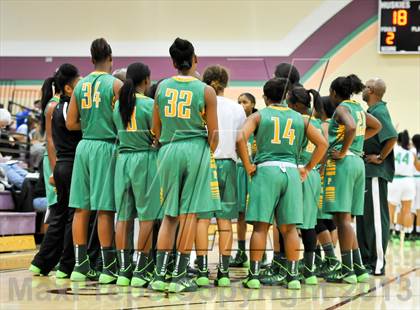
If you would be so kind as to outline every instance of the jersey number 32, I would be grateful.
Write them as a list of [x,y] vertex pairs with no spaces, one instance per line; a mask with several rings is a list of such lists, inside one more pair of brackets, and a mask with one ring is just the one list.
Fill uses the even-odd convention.
[[193,92],[186,90],[180,90],[169,88],[167,88],[165,92],[165,97],[167,97],[168,101],[164,108],[164,116],[169,118],[173,118],[175,117],[183,119],[190,119],[191,115],[191,110],[190,108],[192,100]]

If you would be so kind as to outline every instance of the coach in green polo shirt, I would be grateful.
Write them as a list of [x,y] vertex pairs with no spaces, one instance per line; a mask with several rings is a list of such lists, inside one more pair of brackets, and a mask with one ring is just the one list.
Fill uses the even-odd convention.
[[397,140],[397,133],[394,127],[385,102],[382,99],[387,87],[382,79],[372,79],[366,82],[366,87],[363,93],[363,100],[367,103],[369,107],[367,111],[377,118],[382,124],[382,130],[375,136],[365,141],[364,147],[365,157],[366,179],[364,216],[357,216],[357,236],[363,261],[372,271],[373,275],[383,275],[385,271],[385,255],[389,239],[390,227],[390,221],[387,198],[387,188],[388,182],[391,182],[394,176],[394,160],[393,147]]

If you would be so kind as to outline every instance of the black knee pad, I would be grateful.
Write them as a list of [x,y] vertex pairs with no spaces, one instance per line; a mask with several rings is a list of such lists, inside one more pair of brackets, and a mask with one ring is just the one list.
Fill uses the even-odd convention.
[[315,227],[316,234],[319,234],[329,229],[327,227],[325,224],[323,219],[319,219],[318,218],[317,223]]
[[325,219],[323,220],[325,225],[330,232],[334,231],[337,228],[333,220],[329,219]]

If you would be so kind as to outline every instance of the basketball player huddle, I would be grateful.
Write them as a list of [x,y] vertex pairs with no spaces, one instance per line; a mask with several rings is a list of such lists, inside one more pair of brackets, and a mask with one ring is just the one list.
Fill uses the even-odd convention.
[[[369,280],[369,270],[364,266],[352,222],[352,217],[363,215],[365,180],[363,153],[364,140],[375,136],[382,128],[381,123],[350,97],[366,89],[356,74],[337,78],[331,83],[329,96],[321,98],[317,91],[305,89],[299,82],[299,72],[290,64],[279,64],[273,77],[263,85],[263,97],[266,107],[257,111],[255,97],[247,92],[239,96],[238,103],[223,96],[229,78],[226,69],[217,65],[206,68],[201,79],[197,73],[197,59],[193,46],[189,41],[177,38],[168,49],[177,75],[151,85],[151,71],[145,63],[130,64],[122,81],[112,76],[112,49],[105,39],[96,39],[91,44],[91,56],[95,70],[83,79],[72,64],[62,64],[50,81],[49,102],[46,108],[47,136],[50,129],[54,160],[49,158],[53,175],[50,180],[57,188],[58,203],[43,243],[30,268],[35,275],[47,275],[57,263],[56,277],[76,281],[97,281],[101,284],[142,287],[174,293],[196,290],[210,285],[208,257],[208,233],[211,218],[215,218],[218,226],[219,257],[214,285],[224,287],[231,286],[229,272],[231,268],[248,267],[248,275],[242,282],[245,288],[258,289],[262,285],[284,285],[290,289],[301,289],[301,284],[316,285],[320,276],[329,282],[357,283]],[[274,257],[270,265],[265,262],[265,248],[270,225],[273,225]],[[233,243],[232,222],[237,218],[238,248],[235,258],[230,256]],[[140,227],[134,254],[132,249],[133,221],[137,216]],[[248,258],[246,246],[246,223],[253,225]],[[101,254],[97,259],[92,248],[96,230]],[[334,248],[338,233],[341,261],[335,255]],[[196,253],[195,268],[190,267],[190,255],[193,248]],[[304,246],[303,260],[300,260],[300,236]],[[55,242],[48,241],[50,231],[55,231]],[[316,249],[322,246],[324,257]]]

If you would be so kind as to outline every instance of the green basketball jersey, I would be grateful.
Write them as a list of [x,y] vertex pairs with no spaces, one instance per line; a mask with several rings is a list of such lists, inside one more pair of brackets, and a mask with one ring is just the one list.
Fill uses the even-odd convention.
[[150,131],[152,122],[152,116],[154,100],[153,99],[140,94],[136,94],[136,105],[127,128],[124,127],[119,109],[119,101],[116,102],[113,114],[114,123],[117,129],[119,141],[119,145],[118,148],[119,152],[134,152],[152,150],[151,145],[153,141],[153,138]]
[[[355,101],[351,100],[345,100],[339,105],[346,107],[350,113],[354,120],[356,124],[356,132],[355,137],[349,149],[353,153],[361,157],[363,153],[364,137],[366,129],[366,115],[363,109],[359,103]],[[338,123],[335,119],[335,112],[329,124],[329,140],[330,148],[333,148],[337,150],[341,150],[343,143],[345,129],[344,125]]]
[[207,138],[207,132],[204,119],[205,109],[204,90],[207,85],[194,77],[184,76],[176,76],[162,81],[159,87],[159,92],[157,96],[157,103],[162,126],[161,131],[160,142],[164,144],[176,141],[198,137]]
[[[302,165],[306,165],[311,160],[312,156],[313,153],[316,147],[307,137],[304,137],[304,141],[302,147],[299,160],[299,164]],[[322,133],[322,124],[321,120],[311,117],[307,115],[303,115],[302,114],[303,118],[309,119],[310,124],[314,126],[316,128]]]
[[115,140],[116,136],[116,129],[113,122],[112,117],[114,102],[115,98],[113,88],[114,82],[116,78],[109,74],[104,72],[93,72],[79,81],[74,91],[75,96],[80,115],[81,128],[83,136],[83,139],[100,140]]
[[297,112],[287,107],[288,106],[283,104],[274,106],[272,105],[256,112],[260,114],[260,123],[255,133],[255,137],[257,149],[255,160],[256,165],[267,161],[282,161],[297,164],[299,153],[302,146],[304,137],[304,122],[302,116]]

